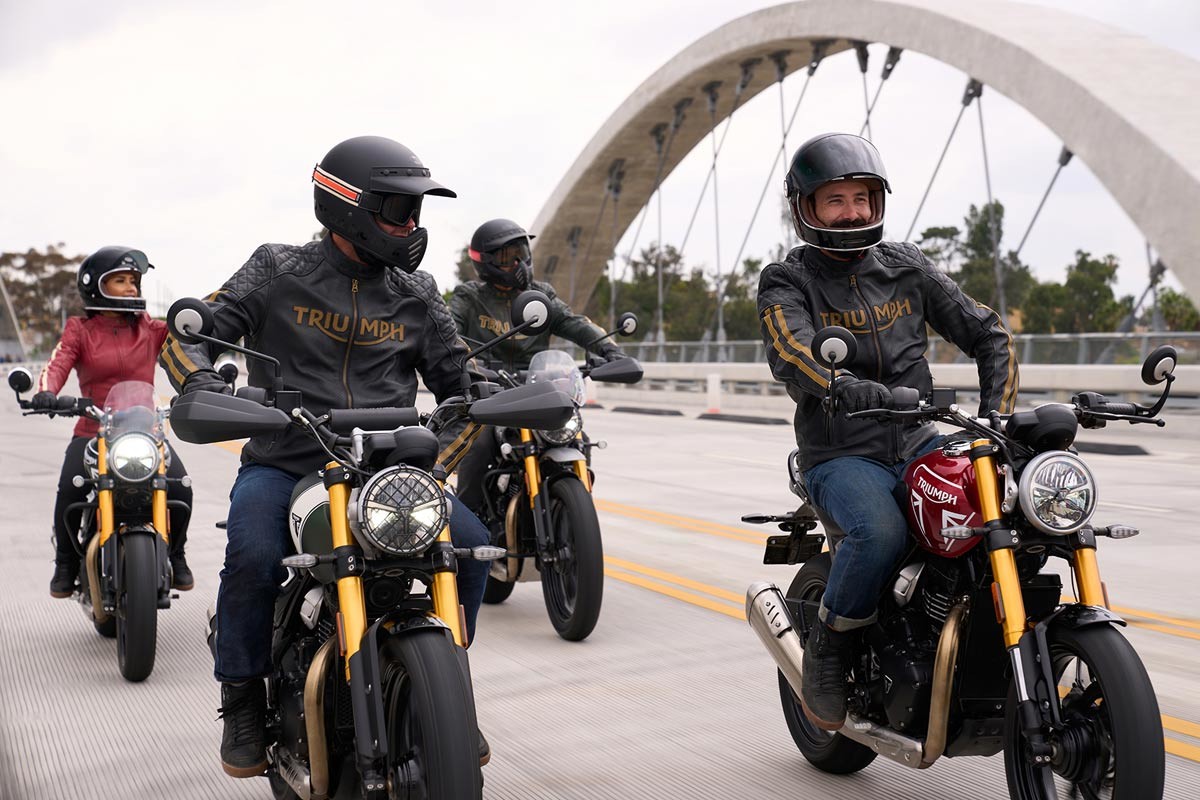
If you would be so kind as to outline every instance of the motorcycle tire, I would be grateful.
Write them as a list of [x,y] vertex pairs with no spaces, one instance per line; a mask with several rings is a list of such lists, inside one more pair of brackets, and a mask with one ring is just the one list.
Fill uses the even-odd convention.
[[482,599],[485,604],[498,604],[504,602],[513,592],[515,585],[515,581],[511,582],[501,581],[494,578],[489,575],[486,582]]
[[1114,628],[1104,624],[1075,629],[1051,628],[1048,644],[1055,674],[1069,689],[1059,702],[1066,729],[1052,740],[1056,753],[1050,767],[1034,767],[1026,756],[1024,738],[1017,719],[1015,688],[1010,688],[1006,716],[1004,762],[1010,796],[1016,800],[1041,800],[1058,797],[1104,797],[1114,800],[1159,800],[1163,797],[1165,762],[1163,731],[1157,700],[1149,677],[1133,646]]
[[130,535],[121,537],[119,555],[122,562],[121,572],[123,591],[119,601],[121,607],[116,616],[116,632],[119,668],[122,675],[129,682],[139,682],[146,679],[153,670],[156,653],[158,578],[157,559],[154,540],[148,535]]
[[453,800],[482,797],[482,777],[479,760],[479,734],[473,709],[473,697],[457,658],[453,641],[448,632],[440,628],[397,634],[385,640],[380,651],[381,680],[388,749],[386,760],[387,773],[397,784],[394,797],[421,797],[427,800]]
[[[861,770],[875,760],[877,753],[871,749],[839,734],[820,729],[809,720],[790,685],[780,671],[778,678],[781,705],[789,731],[798,749],[807,761],[822,771],[833,774],[849,774]],[[831,553],[824,552],[808,560],[797,574],[787,592],[787,600],[818,602],[825,591],[832,562]]]
[[98,634],[106,638],[115,638],[117,634],[116,629],[116,618],[112,616],[108,616],[104,622],[98,622],[93,620],[94,627]]
[[556,561],[542,564],[540,572],[544,600],[550,621],[561,638],[570,641],[582,641],[592,632],[598,620],[602,603],[604,575],[603,555],[600,528],[592,496],[576,477],[564,477],[550,483],[548,490],[548,510],[551,523],[550,540],[558,551]]

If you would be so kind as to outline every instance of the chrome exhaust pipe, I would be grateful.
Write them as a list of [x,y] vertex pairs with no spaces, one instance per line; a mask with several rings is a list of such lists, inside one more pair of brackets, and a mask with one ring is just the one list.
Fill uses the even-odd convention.
[[803,649],[799,634],[788,610],[784,596],[775,583],[759,581],[748,587],[746,598],[746,615],[748,621],[798,698],[801,694]]
[[311,789],[310,774],[301,761],[282,746],[274,749],[274,762],[277,772],[296,794],[300,800],[312,800],[313,796]]
[[309,794],[303,794],[281,769],[281,774],[304,800],[325,800],[329,790],[329,755],[326,736],[324,705],[326,678],[332,662],[336,637],[331,635],[319,648],[307,672],[303,696],[306,732],[308,740],[309,768],[305,783]]
[[110,615],[104,611],[101,596],[99,568],[99,534],[94,534],[90,539],[87,546],[85,558],[87,572],[91,606],[91,614],[95,623],[102,624],[108,620]]
[[929,716],[922,758],[922,768],[932,765],[944,752],[946,745],[949,711],[951,706],[953,681],[958,656],[961,633],[970,611],[969,597],[964,597],[952,607],[943,624],[936,653],[932,681]]
[[922,768],[923,764],[924,744],[922,740],[907,736],[868,720],[848,714],[844,725],[837,733],[857,742],[902,765],[913,768]]

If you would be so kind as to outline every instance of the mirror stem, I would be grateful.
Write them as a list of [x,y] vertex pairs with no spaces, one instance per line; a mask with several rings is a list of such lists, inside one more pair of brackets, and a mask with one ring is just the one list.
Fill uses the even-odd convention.
[[469,352],[464,361],[469,361],[481,353],[493,347],[499,343],[523,331],[536,324],[537,320],[531,320],[511,328],[506,332]]
[[187,335],[196,339],[220,346],[269,363],[273,364],[275,372],[275,379],[273,385],[276,391],[282,390],[283,386],[281,365],[278,359],[218,339],[185,328]]

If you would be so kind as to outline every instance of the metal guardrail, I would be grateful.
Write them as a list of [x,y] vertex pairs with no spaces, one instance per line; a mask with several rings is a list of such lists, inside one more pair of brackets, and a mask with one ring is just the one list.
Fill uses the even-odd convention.
[[[1151,350],[1161,344],[1174,344],[1180,352],[1180,364],[1200,364],[1200,332],[1137,332],[1133,333],[1038,334],[1022,334],[1014,336],[1019,364],[1140,364]],[[622,349],[644,362],[693,363],[761,363],[767,361],[762,340],[733,340],[721,344],[705,341],[683,341],[622,343]],[[930,336],[927,357],[931,363],[964,363],[969,360],[955,347],[934,334]]]

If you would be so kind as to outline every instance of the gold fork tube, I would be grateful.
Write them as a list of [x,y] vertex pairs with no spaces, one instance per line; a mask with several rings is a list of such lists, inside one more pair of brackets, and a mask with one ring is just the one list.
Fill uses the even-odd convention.
[[[534,507],[534,499],[539,492],[540,484],[540,471],[535,455],[525,455],[524,460],[527,488],[529,496],[530,506]],[[519,433],[522,444],[530,444],[533,440],[532,431],[522,428]]]
[[[103,546],[107,541],[114,531],[114,515],[112,490],[97,490],[98,512],[98,529],[97,534],[99,538],[98,545]],[[103,478],[107,473],[107,447],[105,438],[101,433],[97,441],[98,450],[97,460],[98,475]]]
[[[337,580],[339,611],[341,617],[346,679],[350,679],[350,658],[359,651],[361,640],[366,629],[366,618],[365,603],[361,577],[349,576]],[[333,548],[350,546],[353,542],[349,529],[347,514],[350,486],[345,483],[337,483],[329,486],[331,532]],[[326,470],[339,467],[335,463],[327,464]]]
[[[152,520],[156,531],[165,544],[169,544],[169,517],[167,507],[167,491],[163,489],[157,489],[153,492],[152,511]],[[160,459],[158,470],[158,475],[165,480],[166,472],[166,460],[167,452],[165,444],[159,443]]]
[[[1002,629],[1006,647],[1014,647],[1024,633],[1026,617],[1018,572],[1011,546],[991,549],[989,556],[994,580],[992,589],[996,618]],[[1001,519],[1000,490],[994,456],[985,455],[972,458],[983,519],[985,525]],[[990,440],[980,439],[972,442],[972,449],[991,445]]]
[[1101,581],[1095,549],[1091,547],[1081,547],[1074,550],[1074,562],[1073,567],[1080,595],[1081,602],[1087,605],[1107,608],[1108,604]]
[[[433,573],[431,592],[434,612],[450,629],[456,644],[463,647],[467,646],[465,614],[459,601],[455,573],[448,571]],[[452,543],[448,524],[439,536],[437,542]]]

